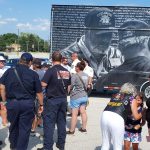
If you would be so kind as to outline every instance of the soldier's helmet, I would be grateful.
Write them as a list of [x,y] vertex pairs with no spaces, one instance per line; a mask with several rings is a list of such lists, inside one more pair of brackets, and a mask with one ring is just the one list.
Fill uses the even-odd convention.
[[110,28],[115,27],[115,18],[113,14],[112,10],[109,9],[105,7],[101,7],[99,8],[97,7],[89,11],[85,18],[85,27],[89,29],[108,29],[108,30],[104,30],[107,31],[109,32],[109,27]]
[[118,31],[119,39],[119,49],[123,49],[134,44],[138,44],[142,42],[142,39],[146,38],[150,36],[150,24],[149,26],[146,22],[139,20],[130,20],[125,22],[120,26],[120,27]]

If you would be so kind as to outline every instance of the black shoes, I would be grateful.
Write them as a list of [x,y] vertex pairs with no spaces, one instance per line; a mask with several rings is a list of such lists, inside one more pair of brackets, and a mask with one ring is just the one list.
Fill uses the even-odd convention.
[[56,143],[56,147],[60,150],[64,150],[64,147],[63,147]]
[[43,146],[42,148],[37,148],[37,150],[44,150]]
[[72,135],[76,132],[74,131],[70,131],[70,130],[66,132],[66,134],[71,135]]
[[87,130],[82,128],[80,128],[79,131],[85,133],[87,132]]
[[[59,150],[64,150],[64,147],[60,147],[57,143],[56,146]],[[47,150],[43,148],[43,147],[41,148],[37,148],[37,150]]]

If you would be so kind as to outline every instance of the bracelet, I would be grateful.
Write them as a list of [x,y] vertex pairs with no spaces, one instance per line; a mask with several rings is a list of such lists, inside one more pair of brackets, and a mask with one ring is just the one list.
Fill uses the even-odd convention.
[[44,104],[40,104],[40,107],[44,106],[42,105]]

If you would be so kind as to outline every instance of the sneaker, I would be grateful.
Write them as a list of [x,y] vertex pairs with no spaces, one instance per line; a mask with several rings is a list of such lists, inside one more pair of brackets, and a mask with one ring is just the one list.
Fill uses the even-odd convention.
[[66,132],[66,134],[71,135],[72,135],[76,132],[74,131],[70,131],[70,130]]
[[80,128],[79,131],[85,133],[87,132],[87,130],[82,128]]

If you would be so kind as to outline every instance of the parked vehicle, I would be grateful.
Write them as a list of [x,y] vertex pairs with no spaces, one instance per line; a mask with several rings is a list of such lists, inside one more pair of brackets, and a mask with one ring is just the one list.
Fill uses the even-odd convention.
[[11,58],[13,59],[8,59],[6,63],[6,66],[12,67],[16,66],[17,63],[18,65],[19,59],[20,58]]

